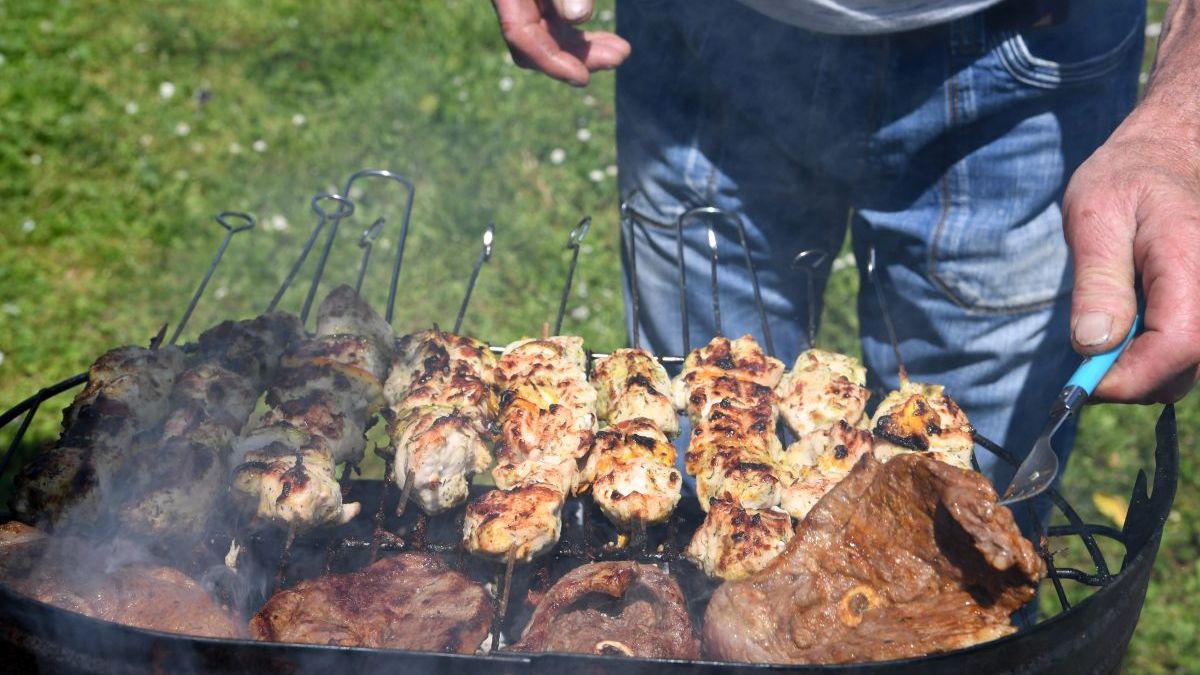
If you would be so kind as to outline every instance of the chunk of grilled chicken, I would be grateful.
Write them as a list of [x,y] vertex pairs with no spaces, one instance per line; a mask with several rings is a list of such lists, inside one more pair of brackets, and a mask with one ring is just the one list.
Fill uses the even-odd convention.
[[470,337],[442,331],[436,327],[407,335],[397,340],[396,355],[385,386],[385,394],[389,402],[398,402],[408,397],[413,389],[428,383],[432,380],[450,377],[451,381],[461,378],[470,378],[491,385],[497,381],[496,358],[486,343]]
[[509,462],[502,459],[492,468],[492,475],[497,488],[504,490],[511,490],[525,485],[538,484],[552,486],[566,495],[579,489],[581,474],[578,461],[571,457],[563,458],[545,456],[534,460]]
[[735,444],[725,444],[706,452],[695,473],[697,497],[703,509],[707,511],[713,501],[720,500],[730,501],[746,508],[763,509],[778,505],[782,494],[782,485],[777,475],[778,469],[775,459],[770,453],[757,454]]
[[598,433],[584,471],[584,480],[590,484],[594,500],[608,519],[620,528],[629,528],[636,520],[647,526],[665,522],[679,502],[682,478],[675,466],[675,448],[654,422],[647,418],[631,418],[617,423]]
[[831,426],[843,420],[857,427],[863,420],[870,392],[866,387],[866,370],[855,358],[817,349],[809,349],[799,355],[791,371],[784,375],[776,389],[777,398],[784,422],[797,437]]
[[228,369],[256,383],[268,382],[276,371],[281,352],[304,335],[303,325],[295,314],[274,311],[248,320],[231,320],[223,322],[203,332],[198,338],[195,360],[200,362],[219,363]]
[[946,395],[943,386],[923,384],[903,381],[900,389],[890,393],[878,407],[870,424],[874,438],[874,456],[882,462],[900,454],[918,452],[954,466],[971,469],[974,445],[974,430],[966,416],[954,401]]
[[[317,336],[354,335],[366,338],[387,351],[391,351],[395,338],[394,332],[389,323],[364,301],[350,285],[343,284],[331,291],[322,302],[317,311]],[[381,381],[387,372],[378,376]]]
[[704,521],[697,530],[685,551],[685,556],[710,577],[731,580],[744,578],[762,569],[782,551],[793,536],[792,519],[784,512],[774,509],[745,509],[729,501],[717,501],[712,504]]
[[474,473],[486,470],[491,461],[491,453],[472,420],[454,411],[447,414],[421,414],[397,421],[392,428],[392,437],[400,459],[393,464],[393,474],[397,486],[403,491],[410,476],[413,481],[409,496],[426,514],[435,515],[455,507],[467,500],[471,477]]
[[678,410],[689,410],[688,398],[696,383],[728,376],[750,381],[762,386],[772,389],[778,384],[784,371],[784,364],[775,358],[767,356],[751,336],[747,335],[733,340],[718,336],[703,347],[697,348],[687,355],[682,371],[673,383],[673,397]]
[[672,438],[679,434],[679,422],[670,396],[671,384],[665,369],[648,351],[638,348],[616,350],[610,356],[600,359],[594,364],[592,378],[597,394],[597,414],[610,424],[634,418],[645,418],[651,420],[666,435]]
[[36,455],[16,476],[11,507],[22,520],[51,528],[70,514],[71,520],[85,526],[93,523],[102,512],[100,502],[114,494],[116,473],[141,450],[138,433],[159,424],[168,411],[168,396],[178,375],[185,367],[185,358],[182,351],[173,347],[152,350],[133,347],[122,347],[106,353],[89,368],[88,383],[64,412],[64,432],[55,446]]
[[255,441],[263,444],[247,452],[245,460],[234,472],[233,493],[246,508],[254,510],[258,517],[295,527],[309,527],[347,522],[360,512],[359,503],[343,503],[341,491],[334,470],[334,462],[325,439],[282,422],[256,432]]
[[516,562],[527,562],[551,549],[557,543],[561,529],[561,511],[566,494],[556,488],[540,484],[532,484],[509,490],[492,490],[469,502],[464,521],[463,544],[474,555],[504,562],[512,550]]
[[832,426],[811,432],[789,446],[782,460],[786,476],[790,477],[790,485],[784,488],[781,499],[781,507],[795,519],[802,520],[816,503],[848,474],[862,456],[872,452],[873,441],[870,432],[855,427],[845,420],[841,420]]
[[379,381],[363,371],[356,369],[349,370],[327,365],[319,365],[308,363],[280,369],[279,373],[266,393],[265,402],[269,408],[277,408],[289,401],[307,398],[316,394],[326,393],[333,397],[329,402],[341,412],[369,418],[383,405],[383,390]]
[[300,396],[283,400],[265,411],[252,423],[251,428],[261,429],[284,423],[324,439],[335,463],[348,462],[356,464],[362,460],[364,452],[364,425],[368,418],[368,402],[360,398],[354,398],[335,391],[305,389]]
[[284,367],[294,367],[307,364],[318,365],[327,365],[354,373],[359,371],[381,383],[386,376],[391,352],[366,336],[340,334],[321,336],[304,341],[284,357],[283,362]]
[[551,404],[544,408],[526,399],[508,398],[501,414],[500,438],[495,447],[496,460],[501,463],[518,463],[530,461],[546,461],[556,463],[566,458],[579,459],[586,455],[594,439],[595,416],[589,413],[582,413],[564,405]]
[[537,383],[545,380],[556,381],[562,377],[577,378],[579,374],[585,374],[587,360],[582,338],[577,336],[554,336],[546,338],[518,340],[506,346],[498,363],[499,370],[498,385],[503,389],[511,389],[514,385],[532,382]]
[[[697,376],[687,376],[682,381],[687,388],[688,393],[684,404],[679,409],[687,414],[694,425],[702,423],[712,417],[715,410],[732,416],[734,410],[754,409],[757,421],[774,426],[774,420],[778,412],[777,400],[772,389],[749,380],[740,379],[734,376],[723,376],[712,378]],[[765,433],[765,429],[759,431]]]

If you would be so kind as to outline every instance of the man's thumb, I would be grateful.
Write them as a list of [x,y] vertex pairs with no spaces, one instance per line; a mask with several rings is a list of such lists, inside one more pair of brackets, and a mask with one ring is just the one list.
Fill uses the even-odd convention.
[[1071,330],[1073,346],[1081,354],[1094,354],[1106,351],[1119,344],[1131,327],[1136,311],[1135,278],[1132,234],[1136,230],[1131,224],[1112,222],[1120,218],[1119,213],[1103,214],[1096,210],[1087,209],[1067,214],[1066,231],[1074,258],[1074,288],[1072,297]]
[[573,24],[585,22],[591,18],[593,7],[592,0],[553,0],[554,7],[559,16],[567,22]]

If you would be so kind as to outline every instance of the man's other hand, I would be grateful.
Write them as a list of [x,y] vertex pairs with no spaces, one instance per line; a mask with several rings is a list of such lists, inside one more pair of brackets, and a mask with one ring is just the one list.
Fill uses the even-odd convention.
[[585,86],[589,81],[591,72],[615,68],[627,58],[631,50],[629,43],[614,33],[582,31],[574,27],[589,20],[592,14],[592,0],[492,0],[502,31],[515,63],[522,67],[538,70],[554,78],[576,86]]

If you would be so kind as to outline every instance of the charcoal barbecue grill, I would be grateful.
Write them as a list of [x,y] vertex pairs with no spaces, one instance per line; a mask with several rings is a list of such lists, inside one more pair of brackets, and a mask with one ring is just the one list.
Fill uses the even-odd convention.
[[[203,638],[139,629],[87,617],[24,597],[0,585],[0,662],[5,672],[143,673],[148,672],[313,673],[346,672],[733,673],[790,672],[937,673],[986,672],[990,673],[1113,672],[1119,667],[1136,625],[1178,480],[1178,442],[1174,408],[1167,405],[1157,421],[1154,478],[1139,470],[1123,528],[1085,523],[1060,493],[1051,488],[1050,499],[1068,524],[1046,528],[1034,546],[1045,561],[1059,612],[1016,634],[961,650],[906,660],[835,666],[787,666],[700,661],[656,660],[570,654],[510,654],[465,655]],[[564,508],[562,537],[554,551],[529,565],[509,569],[466,555],[459,544],[465,505],[432,519],[412,508],[392,483],[390,463],[382,480],[350,480],[350,466],[343,471],[342,482],[347,498],[363,502],[365,515],[337,528],[293,536],[269,527],[236,532],[212,527],[190,572],[247,617],[276,589],[322,573],[360,569],[384,551],[424,551],[443,554],[452,565],[478,579],[494,581],[497,590],[492,645],[504,634],[513,642],[532,612],[526,598],[544,591],[572,567],[601,560],[631,560],[663,566],[679,580],[697,627],[715,585],[680,555],[688,538],[705,516],[694,499],[683,499],[667,523],[635,534],[626,546],[615,546],[619,534],[590,499],[570,499]],[[391,179],[406,191],[398,248],[392,269],[386,318],[391,321],[414,192],[411,181],[389,171],[367,170],[352,175],[341,194],[322,194],[311,201],[319,220],[269,308],[276,308],[325,228],[327,235],[300,316],[308,317],[339,223],[354,214],[354,204],[346,196],[357,179]],[[0,427],[17,427],[0,465],[0,476],[6,472],[33,418],[44,406],[87,381],[85,372],[47,387],[0,415]],[[245,548],[239,566],[247,575],[269,580],[257,589],[238,588],[233,575],[212,574],[234,538]],[[1090,559],[1089,569],[1056,566],[1053,554],[1069,540],[1078,540]],[[248,228],[221,220],[228,231],[218,253],[174,333],[177,338],[234,233]],[[572,231],[573,256],[558,315],[560,324],[585,224]],[[364,233],[359,287],[383,218]],[[1098,540],[1117,543],[1125,550],[1120,565],[1111,567]],[[1018,459],[986,438],[977,437],[977,445],[1016,466]],[[1072,605],[1066,589],[1071,583],[1094,590],[1086,599]],[[489,235],[467,290],[490,252]],[[663,357],[664,363],[678,364],[680,357]],[[747,267],[754,268],[749,252],[744,250]],[[630,255],[631,269],[636,277],[636,257]],[[242,214],[223,214],[223,218],[245,218]],[[472,497],[488,488],[476,485]],[[237,522],[232,516],[214,522]]]

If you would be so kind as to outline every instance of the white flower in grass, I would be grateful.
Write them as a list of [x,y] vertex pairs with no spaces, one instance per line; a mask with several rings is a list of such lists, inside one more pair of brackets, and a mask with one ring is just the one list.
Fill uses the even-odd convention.
[[176,180],[180,182],[184,182],[189,179],[190,175],[187,170],[181,169],[174,172],[174,176]]
[[291,29],[296,29],[299,25],[299,20],[295,17],[290,17],[285,22],[286,26]]
[[13,316],[18,316],[21,312],[20,306],[15,303],[6,303],[0,309],[2,309],[4,313]]
[[53,31],[53,23],[47,20],[44,20],[39,23],[39,28],[42,33],[47,34]]
[[596,101],[595,97],[590,94],[586,94],[582,100],[584,104],[590,107],[595,105]]
[[614,11],[606,9],[601,11],[598,18],[602,22],[611,22],[614,18]]
[[564,149],[560,148],[554,148],[549,154],[549,161],[555,165],[560,165],[566,160],[566,153]]
[[176,135],[183,137],[191,133],[191,128],[189,124],[185,122],[179,122],[175,127],[175,131]]
[[3,53],[0,53],[0,66],[2,66],[6,63],[6,59]]
[[135,53],[140,54],[144,54],[148,52],[149,46],[144,42],[139,42],[135,44],[134,49]]
[[464,83],[464,78],[460,75],[456,75],[452,80],[453,85],[456,87],[462,87]]
[[143,134],[139,139],[139,143],[144,147],[148,147],[152,145],[154,141],[154,136],[147,134]]
[[254,151],[258,153],[264,153],[268,148],[268,146],[264,139],[258,139],[253,142],[251,147]]
[[291,121],[294,126],[299,127],[304,126],[307,121],[306,116],[300,113],[297,113],[292,116]]
[[469,98],[469,92],[464,89],[458,92],[457,97],[458,102],[466,102]]
[[590,311],[588,307],[584,305],[580,305],[570,311],[570,315],[573,319],[581,321],[586,319],[590,316]]
[[268,219],[267,224],[270,229],[276,231],[284,231],[288,229],[289,223],[285,216],[281,214],[275,214]]
[[242,146],[236,142],[231,142],[228,147],[229,153],[235,155],[240,155],[243,150]]
[[159,84],[159,94],[162,99],[170,99],[176,94],[176,87],[174,83],[167,81],[165,81]]
[[581,142],[587,142],[591,139],[592,135],[589,129],[585,127],[577,130],[576,135],[577,140]]
[[35,229],[36,225],[35,221],[31,219],[27,219],[22,222],[21,227],[22,231],[26,233],[31,233]]
[[511,53],[506,51],[503,55],[504,60],[507,65],[512,66],[516,64],[513,58]]
[[199,155],[205,153],[205,148],[203,144],[198,142],[190,144],[190,150],[195,154]]
[[2,365],[4,361],[4,353],[2,352],[0,352],[0,365]]
[[133,101],[128,101],[124,107],[124,111],[129,115],[136,115],[139,111],[139,105]]
[[43,161],[42,155],[35,153],[29,156],[29,163],[34,166],[40,166]]
[[214,290],[214,298],[218,300],[225,298],[228,294],[228,288],[224,286],[220,286]]
[[501,92],[508,92],[512,90],[514,85],[514,81],[512,77],[506,75],[499,80],[499,88]]
[[618,169],[616,165],[611,164],[605,167],[605,171],[606,175],[610,177],[616,177],[618,173]]
[[603,171],[599,169],[594,169],[588,173],[588,177],[592,182],[597,183],[602,182],[605,176]]
[[1158,22],[1147,24],[1145,28],[1145,37],[1152,39],[1156,39],[1160,36],[1162,29],[1162,24]]
[[1149,74],[1144,72],[1139,74],[1139,84],[1144,85],[1148,84]]

